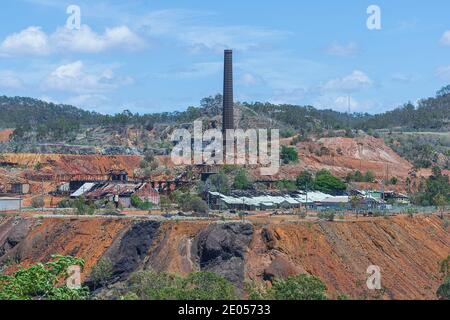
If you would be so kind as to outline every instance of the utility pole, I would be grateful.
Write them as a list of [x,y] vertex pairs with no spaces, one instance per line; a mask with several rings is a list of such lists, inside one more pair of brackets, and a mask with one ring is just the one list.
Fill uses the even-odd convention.
[[42,202],[42,207],[41,211],[44,212],[45,201],[44,194],[44,181],[42,177],[41,179],[41,188],[42,194],[41,192]]
[[308,214],[308,182],[305,181],[305,190],[306,196],[305,209],[305,213],[307,217]]

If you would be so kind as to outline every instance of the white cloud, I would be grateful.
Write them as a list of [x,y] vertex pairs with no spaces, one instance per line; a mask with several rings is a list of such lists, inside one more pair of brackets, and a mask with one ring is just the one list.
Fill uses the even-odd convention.
[[126,26],[122,26],[113,28],[107,28],[103,34],[99,34],[91,30],[90,26],[84,25],[78,30],[71,30],[65,27],[58,28],[58,29],[51,37],[51,41],[52,45],[61,50],[69,50],[74,52],[97,53],[115,47],[122,47],[128,49],[137,49],[144,46],[144,42]]
[[396,73],[391,76],[391,80],[396,82],[403,83],[410,83],[416,80],[416,78],[412,75],[400,73]]
[[23,54],[44,55],[50,52],[48,37],[41,29],[40,27],[32,26],[20,32],[12,34],[6,37],[2,42],[0,46],[0,52],[4,55]]
[[357,44],[353,42],[351,42],[347,44],[334,43],[327,48],[326,47],[326,52],[331,55],[343,57],[353,57],[357,55],[359,51],[359,48]]
[[53,34],[48,35],[39,27],[30,27],[18,33],[7,36],[0,46],[0,53],[4,55],[24,54],[31,55],[46,55],[55,52],[64,52],[66,51],[88,53],[98,53],[113,48],[133,49],[138,49],[144,46],[144,41],[126,26],[122,26],[111,28],[107,28],[103,34],[96,33],[88,25],[84,25],[78,30],[71,30],[65,27],[59,27]]
[[95,94],[112,90],[121,85],[130,85],[135,81],[130,77],[117,77],[115,76],[112,68],[108,67],[89,66],[87,69],[82,61],[76,61],[71,63],[65,64],[58,67],[45,78],[43,85],[45,90],[53,90],[69,92],[73,92],[81,94]]
[[258,27],[242,25],[236,26],[221,26],[203,25],[198,21],[213,14],[208,12],[204,12],[184,10],[162,10],[152,12],[137,21],[138,28],[142,30],[151,36],[158,37],[162,36],[173,39],[187,47],[191,52],[195,53],[207,51],[220,52],[224,49],[232,48],[241,51],[245,51],[269,45],[274,41],[282,38],[289,34],[288,32]]
[[219,52],[223,51],[225,49],[232,48],[239,51],[244,51],[253,50],[262,47],[267,44],[286,35],[286,32],[279,31],[246,26],[215,27],[211,27],[192,27],[178,35],[179,40],[185,43],[192,52],[210,51]]
[[363,72],[359,70],[355,70],[350,74],[341,78],[331,80],[321,87],[323,91],[328,91],[349,92],[358,91],[362,89],[370,87],[373,85],[373,81]]
[[331,109],[342,112],[348,112],[349,108],[349,101],[350,103],[350,113],[359,112],[367,112],[372,114],[380,112],[380,107],[378,103],[370,99],[364,100],[355,99],[355,98],[351,96],[329,95],[323,95],[314,101],[313,105],[321,109]]
[[21,78],[13,72],[11,71],[0,71],[0,86],[1,88],[14,89],[19,89],[23,87],[23,82]]
[[441,44],[446,46],[450,46],[450,30],[445,31],[441,38]]
[[248,73],[248,72],[243,74],[239,82],[247,86],[253,86],[258,85],[264,82],[264,80],[260,77],[259,76],[252,73]]
[[84,94],[70,97],[63,102],[66,104],[72,105],[74,106],[92,109],[99,111],[107,111],[107,106],[110,105],[110,100],[106,96],[99,94]]
[[450,81],[450,66],[442,66],[437,69],[436,74],[439,79],[446,81]]

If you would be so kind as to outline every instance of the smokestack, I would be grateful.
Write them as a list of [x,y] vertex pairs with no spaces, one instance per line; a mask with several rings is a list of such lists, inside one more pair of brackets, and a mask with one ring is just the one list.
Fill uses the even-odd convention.
[[233,55],[232,50],[225,50],[224,55],[224,80],[223,103],[223,125],[222,123],[223,128],[224,138],[227,129],[234,129],[234,116],[233,87]]

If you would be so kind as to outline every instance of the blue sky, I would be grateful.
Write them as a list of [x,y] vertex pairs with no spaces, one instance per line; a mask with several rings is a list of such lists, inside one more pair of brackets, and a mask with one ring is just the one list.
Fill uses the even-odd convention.
[[[280,1],[229,0],[225,1],[150,1],[4,0],[0,12],[0,95],[29,96],[59,103],[66,103],[105,113],[114,113],[126,109],[141,113],[182,110],[191,105],[198,105],[201,98],[221,92],[223,48],[235,49],[235,96],[238,101],[265,101],[306,105],[345,111],[350,94],[352,111],[377,113],[392,109],[406,102],[434,95],[439,88],[450,83],[450,4],[449,0],[419,1],[348,0]],[[67,8],[71,3],[81,8],[81,30],[66,29]],[[368,5],[377,4],[381,10],[381,30],[369,30],[366,25]]]

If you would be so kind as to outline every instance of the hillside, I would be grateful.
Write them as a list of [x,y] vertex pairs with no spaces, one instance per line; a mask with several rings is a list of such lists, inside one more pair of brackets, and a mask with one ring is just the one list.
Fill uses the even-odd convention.
[[[18,262],[22,265],[48,261],[53,254],[72,255],[87,260],[82,279],[89,279],[89,274],[95,264],[103,257],[112,260],[114,282],[123,282],[132,273],[138,270],[148,269],[186,274],[195,270],[216,271],[242,288],[244,282],[255,281],[305,272],[320,277],[326,285],[330,296],[336,298],[338,294],[344,293],[353,298],[364,299],[436,299],[435,291],[441,282],[437,263],[448,255],[450,248],[450,238],[442,220],[436,217],[418,216],[414,218],[405,217],[364,219],[354,222],[303,222],[299,223],[255,222],[251,224],[195,222],[183,221],[179,222],[100,218],[68,219],[0,218],[0,265],[7,271],[13,270]],[[378,265],[382,271],[382,291],[374,293],[366,289],[366,269],[371,265]],[[97,292],[99,297],[113,297],[114,290]],[[115,288],[122,288],[116,283]]]

